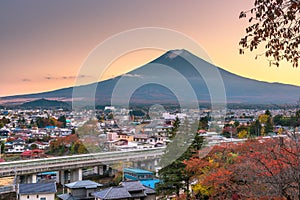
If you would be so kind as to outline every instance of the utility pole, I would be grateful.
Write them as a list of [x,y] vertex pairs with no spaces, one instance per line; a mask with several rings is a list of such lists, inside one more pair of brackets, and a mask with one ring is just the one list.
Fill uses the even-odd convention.
[[122,180],[124,183],[125,179],[124,166],[124,162],[122,162]]

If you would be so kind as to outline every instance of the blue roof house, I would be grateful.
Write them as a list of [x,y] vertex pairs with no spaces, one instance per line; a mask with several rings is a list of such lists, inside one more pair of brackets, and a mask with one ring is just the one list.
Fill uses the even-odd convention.
[[153,172],[137,168],[125,168],[123,169],[124,177],[127,181],[128,180],[140,181],[143,185],[149,187],[153,189],[155,189],[155,185],[161,181],[159,179],[155,179],[154,174]]

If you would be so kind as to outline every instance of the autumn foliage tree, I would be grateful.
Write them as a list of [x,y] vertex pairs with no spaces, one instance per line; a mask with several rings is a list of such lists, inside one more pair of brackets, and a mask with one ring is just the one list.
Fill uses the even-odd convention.
[[[300,151],[298,141],[298,136],[292,135],[289,137],[283,138],[266,139],[253,141],[252,148],[247,152],[243,153],[239,158],[238,168],[236,168],[235,174],[238,176],[243,177],[243,184],[252,190],[245,190],[244,188],[245,194],[249,197],[259,197],[263,196],[268,197],[276,197],[284,199],[300,199]],[[254,185],[259,185],[259,188],[249,187]]]
[[10,120],[7,118],[4,117],[0,119],[0,128],[3,128],[6,124],[10,123]]
[[53,141],[51,141],[50,146],[49,153],[57,155],[78,154],[81,154],[88,153],[87,149],[86,149],[81,140],[79,140],[78,136],[75,134],[71,134],[71,135],[64,137],[60,137]]
[[61,128],[64,127],[64,122],[62,122],[52,117],[48,118],[45,118],[39,117],[36,119],[36,123],[39,128],[45,128],[47,126],[56,126]]
[[192,175],[191,179],[195,183],[192,187],[196,199],[288,199],[300,199],[300,156],[299,135],[292,134],[287,137],[283,137],[268,139],[252,139],[243,143],[235,144],[229,144],[214,146],[208,154],[204,158],[194,157],[184,162],[187,172]]
[[[231,147],[227,146],[214,146],[211,150],[204,158],[197,158],[195,157],[185,162],[186,166],[186,170],[194,175],[194,182],[197,182],[192,186],[196,199],[231,199],[236,190],[236,185],[234,179],[234,163],[237,158],[237,154],[233,151]],[[200,151],[200,155],[202,151],[207,151],[204,149]]]
[[300,0],[254,0],[254,7],[247,11],[242,11],[239,18],[248,18],[250,25],[246,29],[246,34],[240,41],[240,54],[244,54],[245,49],[252,51],[256,49],[260,46],[264,45],[265,51],[261,54],[268,58],[272,58],[269,65],[273,64],[279,66],[280,60],[285,60],[293,65],[293,67],[298,67],[299,54],[300,32]]
[[242,139],[240,138],[245,138],[249,135],[248,134],[247,130],[241,130],[238,134],[238,138]]

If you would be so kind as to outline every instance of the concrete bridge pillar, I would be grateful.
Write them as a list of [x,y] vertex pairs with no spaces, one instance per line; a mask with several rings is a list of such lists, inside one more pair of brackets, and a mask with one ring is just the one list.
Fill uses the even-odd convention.
[[31,183],[37,183],[37,174],[32,174],[30,175]]
[[17,175],[14,180],[14,184],[16,185],[20,183],[21,183],[20,178],[20,177],[21,176]]
[[156,176],[160,176],[159,175],[158,173],[161,168],[159,164],[160,164],[160,158],[156,158],[154,162],[154,165]]
[[153,159],[151,159],[140,161],[138,161],[132,162],[132,166],[135,168],[139,168],[148,170],[153,171],[155,171],[159,166],[159,159],[157,158]]
[[137,161],[133,162],[133,167],[136,168],[141,168],[141,161]]
[[59,183],[64,184],[65,184],[65,178],[64,180],[65,173],[64,175],[64,170],[60,171],[59,172],[59,179],[60,179]]
[[78,180],[81,181],[82,181],[83,173],[82,168],[81,168],[79,169],[78,170]]
[[157,159],[154,160],[154,165],[155,167],[158,166],[159,162],[159,160]]
[[71,170],[70,175],[70,180],[71,182],[80,181],[82,180],[82,168],[78,168],[80,169]]
[[56,171],[56,183],[60,183],[60,171]]
[[18,175],[16,180],[17,181],[15,182],[20,184],[25,183],[25,176],[23,175]]
[[158,178],[159,174],[159,170],[163,169],[160,167],[155,167],[155,174]]
[[56,179],[58,180],[58,183],[62,184],[62,185],[66,183],[67,183],[68,179],[68,173],[66,171],[62,170],[57,173],[58,175]]
[[94,169],[94,173],[100,175],[104,175],[107,170],[107,166],[105,165],[101,165],[99,166],[95,166]]
[[17,177],[17,180],[19,180],[19,183],[37,183],[37,175],[35,174],[30,174],[28,175],[22,175]]
[[104,175],[107,169],[107,166],[105,165],[100,165],[102,166],[98,166],[98,174],[100,175]]
[[99,171],[98,166],[94,166],[94,168],[93,169],[95,170],[93,170],[94,174],[99,174],[98,169]]

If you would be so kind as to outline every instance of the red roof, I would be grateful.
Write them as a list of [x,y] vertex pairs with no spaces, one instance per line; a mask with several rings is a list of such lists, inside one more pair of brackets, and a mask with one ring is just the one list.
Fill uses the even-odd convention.
[[32,150],[32,153],[44,153],[44,150],[39,149],[36,149]]
[[34,154],[39,154],[44,153],[44,150],[36,149],[32,150],[27,150],[23,152],[22,152],[21,156],[30,156]]
[[199,134],[203,134],[206,133],[206,130],[202,130],[202,129],[198,131]]
[[28,150],[23,152],[22,151],[21,156],[29,156],[33,153],[32,152],[31,150]]

